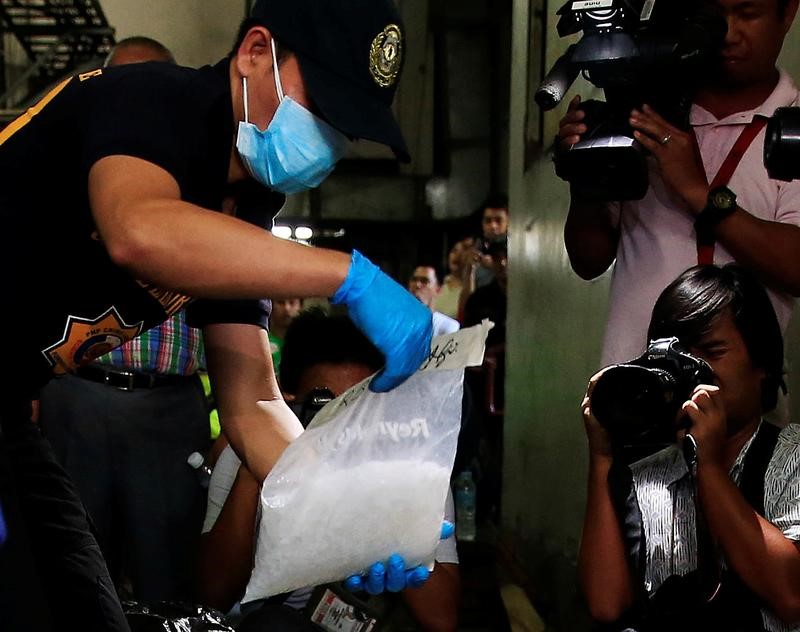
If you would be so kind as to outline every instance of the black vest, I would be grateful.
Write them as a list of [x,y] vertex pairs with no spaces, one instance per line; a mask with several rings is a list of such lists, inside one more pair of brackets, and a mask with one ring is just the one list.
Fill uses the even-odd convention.
[[[613,628],[649,632],[679,631],[684,632],[763,632],[761,610],[763,603],[731,570],[723,570],[720,577],[707,577],[716,570],[703,562],[713,558],[708,533],[698,528],[698,569],[684,576],[673,575],[667,578],[652,597],[648,597],[644,589],[646,546],[642,517],[634,489],[631,469],[626,465],[613,466],[609,476],[609,485],[628,554],[632,579],[639,592],[637,603]],[[738,486],[744,498],[753,509],[764,516],[764,484],[766,470],[776,446],[780,428],[763,422],[745,457]],[[719,579],[721,587],[714,598],[707,602],[708,596]],[[696,514],[700,522],[700,511]]]

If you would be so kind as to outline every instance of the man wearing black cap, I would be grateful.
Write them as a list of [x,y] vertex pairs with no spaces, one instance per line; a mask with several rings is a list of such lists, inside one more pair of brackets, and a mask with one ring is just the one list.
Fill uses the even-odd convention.
[[[191,323],[203,327],[209,368],[215,377],[218,405],[228,439],[255,478],[262,481],[284,448],[303,429],[281,398],[270,363],[265,326],[270,307],[264,296],[331,296],[334,303],[346,305],[353,320],[386,356],[385,370],[371,383],[374,390],[389,390],[417,369],[430,350],[431,312],[361,255],[314,249],[273,238],[263,227],[287,194],[316,186],[329,174],[351,140],[362,137],[389,145],[402,160],[409,156],[390,108],[402,63],[403,29],[392,0],[258,0],[231,56],[214,66],[195,70],[164,64],[139,64],[85,73],[62,82],[39,103],[0,133],[0,217],[6,242],[0,256],[7,280],[0,324],[5,332],[5,358],[14,358],[15,372],[3,382],[0,415],[0,504],[8,523],[8,539],[0,547],[0,610],[9,629],[58,629],[123,630],[127,628],[85,515],[73,487],[30,419],[30,403],[39,387],[55,375],[68,373],[188,306]],[[235,217],[219,212],[231,186],[252,178],[276,192],[277,204],[259,217]]]

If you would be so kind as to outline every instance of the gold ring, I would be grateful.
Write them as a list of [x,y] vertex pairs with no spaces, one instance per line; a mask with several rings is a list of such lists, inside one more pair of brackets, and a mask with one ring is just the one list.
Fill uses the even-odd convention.
[[671,140],[671,134],[667,134],[660,140],[660,144],[665,145]]

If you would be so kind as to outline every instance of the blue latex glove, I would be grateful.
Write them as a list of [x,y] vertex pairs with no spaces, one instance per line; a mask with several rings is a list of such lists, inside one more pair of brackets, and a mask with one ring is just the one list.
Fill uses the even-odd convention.
[[[372,565],[364,575],[353,575],[347,578],[344,583],[345,587],[352,592],[365,591],[369,594],[376,595],[385,592],[399,592],[407,588],[419,588],[428,580],[430,573],[426,567],[420,566],[407,570],[404,558],[397,554],[391,554],[386,563],[378,562]],[[443,521],[440,539],[446,539],[454,535],[455,527],[453,523]]]
[[419,368],[429,354],[432,335],[432,312],[411,294],[361,254],[354,249],[347,278],[331,299],[332,304],[346,304],[350,317],[356,325],[384,355],[386,359],[385,367],[371,382],[370,389],[376,392],[385,392],[399,385]]

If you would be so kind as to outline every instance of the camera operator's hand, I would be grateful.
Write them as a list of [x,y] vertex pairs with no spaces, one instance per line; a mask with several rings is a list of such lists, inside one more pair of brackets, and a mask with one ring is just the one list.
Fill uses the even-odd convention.
[[476,267],[481,263],[481,254],[474,238],[468,238],[461,241],[462,247],[460,257],[460,266],[462,283],[468,282],[474,276]]
[[719,464],[723,462],[723,449],[726,440],[727,424],[725,411],[720,390],[717,386],[700,384],[695,388],[690,399],[683,404],[682,411],[689,417],[691,424],[688,430],[681,431],[678,436],[681,441],[688,431],[694,438],[697,444],[697,457],[698,467],[713,464]]
[[586,133],[588,127],[582,122],[585,117],[585,112],[580,107],[581,97],[578,95],[573,98],[568,107],[567,114],[560,120],[559,125],[558,137],[562,149],[568,149],[573,145],[579,142],[582,134]]
[[607,431],[598,421],[592,412],[591,407],[591,396],[598,380],[606,369],[604,369],[593,375],[589,382],[586,393],[581,404],[581,408],[590,451],[591,455],[610,459],[612,456],[612,451],[610,439]]
[[642,111],[635,109],[631,112],[630,123],[634,130],[635,138],[652,153],[658,162],[664,182],[685,201],[693,215],[699,214],[706,205],[709,187],[704,167],[696,149],[692,135],[671,125],[649,106],[644,104]]

